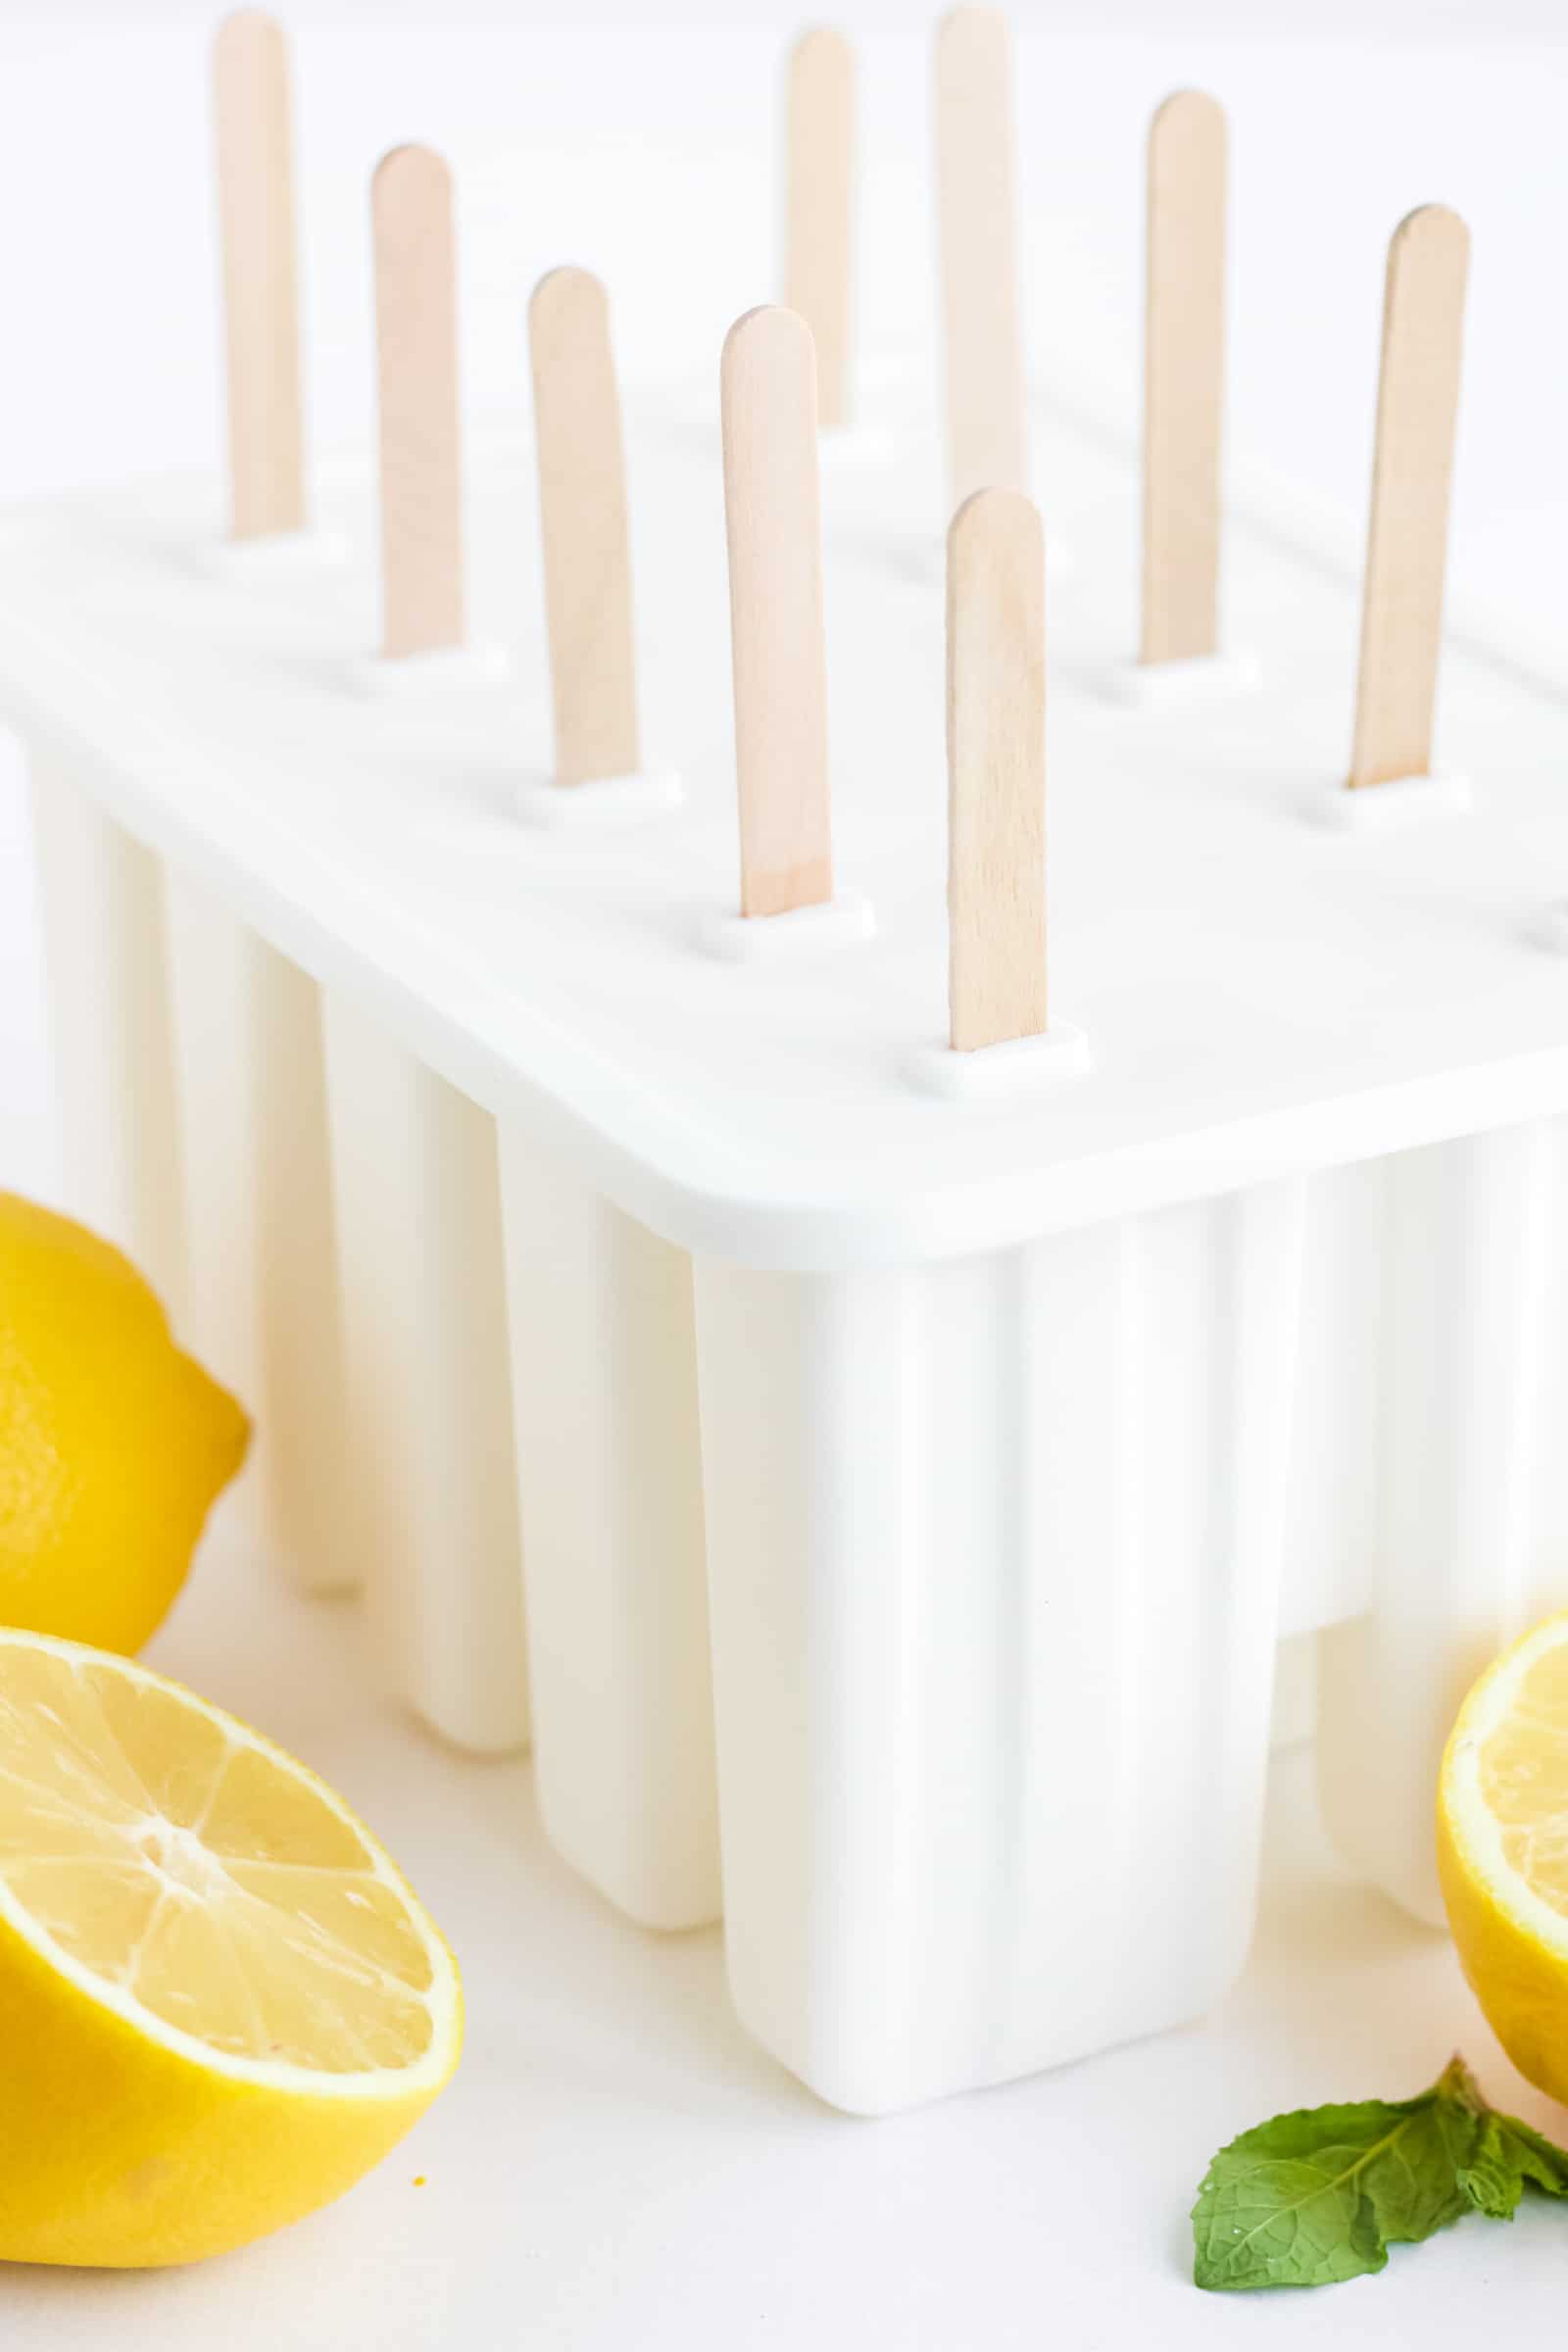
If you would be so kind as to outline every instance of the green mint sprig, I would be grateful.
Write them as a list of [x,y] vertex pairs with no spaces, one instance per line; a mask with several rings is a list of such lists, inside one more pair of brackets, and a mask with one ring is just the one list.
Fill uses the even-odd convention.
[[1280,2115],[1240,2135],[1213,2158],[1193,2210],[1196,2284],[1213,2291],[1325,2285],[1384,2269],[1390,2244],[1420,2241],[1473,2210],[1493,2219],[1511,2220],[1527,2187],[1568,2198],[1568,2155],[1527,2125],[1492,2110],[1462,2059],[1455,2055],[1432,2088],[1406,2101],[1331,2105]]

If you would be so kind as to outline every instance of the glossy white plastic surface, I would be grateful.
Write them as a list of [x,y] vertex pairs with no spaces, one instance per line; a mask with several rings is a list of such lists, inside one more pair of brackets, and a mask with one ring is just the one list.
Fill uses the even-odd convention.
[[525,1136],[505,1129],[501,1148],[518,1473],[527,1556],[526,1595],[533,1673],[536,1786],[544,1824],[558,1849],[617,1905],[649,1927],[682,1929],[716,1918],[721,1910],[691,1259],[584,1187]]
[[1301,1186],[1290,1181],[941,1268],[798,1277],[700,1262],[697,1289],[729,1969],[739,2010],[756,2034],[833,2104],[875,2113],[1055,2063],[1194,2014],[1238,1968],[1250,1934],[1270,1705],[1300,1257]]
[[1106,690],[1116,699],[1152,714],[1167,714],[1242,697],[1256,690],[1261,680],[1256,658],[1245,653],[1126,663],[1111,671],[1106,678]]
[[[310,976],[261,939],[245,938],[238,1030],[233,1042],[236,1082],[243,1090],[251,1156],[254,1227],[250,1235],[236,1218],[235,1242],[254,1250],[257,1378],[253,1410],[261,1441],[270,1549],[290,1575],[310,1591],[342,1592],[357,1584],[361,1569],[350,1477],[335,1227],[331,1190],[320,992]],[[184,1103],[187,1157],[201,1154],[211,1100],[192,1097]]]
[[1240,521],[1229,569],[1263,665],[1255,695],[1159,720],[1112,709],[1097,691],[1123,634],[1137,519],[1128,476],[1093,443],[1067,440],[1054,462],[1066,522],[1095,516],[1094,554],[1048,614],[1052,1017],[1089,1036],[1097,1064],[1089,1084],[1007,1110],[1005,1135],[906,1084],[908,1054],[944,1031],[943,598],[882,560],[901,509],[899,471],[840,513],[824,489],[836,672],[837,861],[877,908],[877,934],[851,955],[736,967],[699,951],[697,921],[733,899],[736,842],[722,530],[692,527],[714,489],[713,454],[651,437],[634,450],[641,492],[647,734],[678,756],[686,802],[630,826],[544,829],[516,821],[517,789],[549,768],[542,631],[514,476],[473,504],[474,608],[487,641],[517,611],[511,682],[443,699],[366,701],[335,691],[373,603],[371,508],[349,487],[324,502],[356,553],[347,564],[219,594],[182,557],[213,523],[215,501],[190,489],[133,493],[40,515],[0,553],[0,689],[25,731],[51,729],[82,790],[314,978],[381,1004],[392,1031],[472,1101],[548,1135],[595,1190],[682,1247],[804,1271],[972,1253],[1314,1165],[1341,1164],[1568,1105],[1568,1043],[1540,928],[1562,896],[1557,755],[1568,730],[1552,685],[1530,683],[1523,661],[1454,648],[1445,670],[1444,755],[1477,781],[1470,814],[1383,837],[1302,823],[1305,802],[1334,800],[1345,762],[1355,592]]
[[164,913],[165,874],[161,861],[74,784],[69,766],[44,742],[34,740],[29,753],[33,833],[39,868],[50,1027],[61,1115],[61,1158],[76,1214],[132,1256],[177,1322],[184,1305],[185,1262],[173,1031]]
[[348,1462],[356,1552],[372,1629],[392,1689],[443,1737],[475,1752],[507,1752],[528,1740],[528,1688],[495,1122],[342,999],[328,1000],[324,1027],[345,1361]]
[[342,690],[373,606],[371,508],[349,484],[325,500],[348,563],[217,589],[188,559],[215,525],[210,495],[167,486],[35,517],[0,547],[0,698],[65,782],[46,875],[64,980],[62,1071],[116,1219],[151,1252],[210,1263],[212,1182],[188,1175],[221,1101],[226,1033],[250,1158],[259,1409],[286,1462],[280,1545],[293,1557],[368,1563],[400,1689],[450,1737],[491,1746],[521,1730],[514,1553],[522,1548],[539,1794],[552,1839],[614,1903],[662,1928],[725,1915],[736,1996],[752,2030],[829,2099],[877,2111],[1056,2061],[1192,2013],[1220,1994],[1247,1942],[1276,1640],[1323,1641],[1320,1765],[1338,1837],[1358,1867],[1427,1915],[1434,1742],[1474,1657],[1526,1613],[1568,1598],[1568,1494],[1549,1433],[1562,1416],[1559,1122],[1568,1117],[1568,1021],[1548,919],[1568,892],[1567,724],[1557,682],[1483,632],[1446,658],[1442,744],[1475,791],[1445,822],[1339,830],[1323,814],[1348,753],[1355,584],[1239,517],[1227,570],[1261,669],[1250,695],[1169,712],[1117,710],[1102,686],[1130,640],[1138,507],[1131,478],[1096,440],[1060,431],[1049,466],[1078,567],[1048,599],[1052,1030],[1093,1049],[969,1056],[956,1089],[909,1083],[945,1024],[943,598],[905,552],[924,492],[901,463],[825,479],[838,865],[876,907],[876,933],[737,961],[711,954],[704,923],[735,899],[736,841],[722,522],[713,451],[644,425],[629,395],[648,737],[678,759],[685,797],[612,824],[524,824],[518,794],[549,767],[548,698],[521,466],[476,493],[470,527],[475,615],[513,666],[483,693],[360,699]]
[[276,1561],[305,1590],[344,1591],[359,1577],[346,1515],[342,1380],[318,992],[311,980],[229,914],[221,901],[153,856],[81,790],[74,763],[35,738],[29,748],[68,1200],[74,1213],[122,1247],[160,1294],[179,1339],[241,1397],[256,1427],[242,1485],[248,1505]]
[[[1500,1648],[1568,1597],[1568,1472],[1562,1436],[1568,1367],[1561,1336],[1568,1294],[1568,1124],[1540,1121],[1396,1156],[1385,1164],[1365,1205],[1377,1220],[1381,1285],[1363,1299],[1353,1346],[1371,1374],[1360,1394],[1375,1429],[1365,1540],[1371,1560],[1358,1611],[1333,1626],[1322,1642],[1320,1776],[1327,1821],[1343,1853],[1419,1916],[1442,1925],[1431,1823],[1441,1748],[1469,1683]],[[1298,1459],[1306,1469],[1309,1422],[1303,1412]]]

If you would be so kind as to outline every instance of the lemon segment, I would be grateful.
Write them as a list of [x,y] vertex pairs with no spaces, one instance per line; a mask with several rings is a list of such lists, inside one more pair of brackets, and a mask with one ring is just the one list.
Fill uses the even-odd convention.
[[0,1190],[0,1622],[129,1653],[140,1648],[164,1618],[184,1582],[211,1504],[241,1465],[250,1426],[239,1404],[175,1345],[158,1298],[122,1253],[70,1219]]
[[0,1630],[0,2259],[129,2268],[185,2262],[240,2244],[308,2213],[348,2187],[401,2137],[452,2075],[462,2040],[458,1972],[437,1931],[376,1839],[313,1774],[232,1718],[132,1662],[45,1637]]
[[1445,1902],[1463,1969],[1497,2038],[1524,2076],[1558,2100],[1568,2101],[1568,1613],[1548,1619],[1504,1654],[1482,1676],[1463,1704],[1444,1756],[1438,1802],[1438,1860]]

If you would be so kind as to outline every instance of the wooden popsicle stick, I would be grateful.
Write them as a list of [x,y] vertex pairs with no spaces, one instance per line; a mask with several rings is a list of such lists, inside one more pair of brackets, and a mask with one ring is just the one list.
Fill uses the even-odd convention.
[[303,529],[305,507],[295,232],[287,50],[281,25],[261,11],[242,10],[227,17],[218,28],[213,51],[214,102],[225,329],[231,526],[235,540]]
[[1448,518],[1459,385],[1470,235],[1463,221],[1448,209],[1432,204],[1410,213],[1396,229],[1389,250],[1354,738],[1348,785],[1352,788],[1430,773],[1435,695],[1442,626]]
[[807,322],[783,307],[763,306],[743,316],[730,329],[721,356],[721,395],[741,848],[741,913],[764,917],[830,900],[832,887],[816,405],[813,345]]
[[425,146],[406,145],[390,151],[375,169],[371,193],[378,365],[384,655],[393,659],[461,646],[466,635],[452,177],[443,159]]
[[1208,657],[1217,653],[1221,447],[1225,329],[1226,119],[1218,102],[1199,91],[1181,91],[1166,99],[1153,116],[1149,135],[1144,432],[1144,528],[1141,661],[1146,663]]
[[1018,491],[987,489],[971,496],[955,514],[948,536],[948,661],[950,1044],[958,1053],[1040,1033],[1046,1029],[1044,535],[1039,511]]
[[1027,428],[1018,308],[1014,180],[1014,141],[1009,34],[1004,17],[986,7],[960,7],[942,20],[936,38],[936,150],[943,296],[945,380],[950,504],[955,508],[975,490],[987,486],[1024,490],[1028,473]]
[[529,336],[535,409],[542,542],[555,724],[556,781],[564,785],[635,773],[640,763],[628,519],[619,404],[611,346],[607,293],[598,278],[580,269],[557,269],[539,281],[529,304]]
[[834,427],[847,423],[850,412],[851,283],[854,196],[854,53],[848,40],[835,29],[817,27],[803,34],[791,52],[788,74],[785,305],[807,319],[816,346],[819,426]]

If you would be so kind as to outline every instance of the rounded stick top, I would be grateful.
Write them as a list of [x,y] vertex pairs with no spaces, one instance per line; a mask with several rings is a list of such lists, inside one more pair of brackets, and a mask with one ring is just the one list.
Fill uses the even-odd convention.
[[1218,606],[1221,524],[1221,449],[1224,389],[1227,134],[1225,112],[1210,95],[1184,89],[1163,100],[1151,121],[1148,147],[1143,460],[1143,558],[1140,661],[1145,663],[1210,658],[1218,652]]
[[1411,212],[1396,226],[1388,252],[1355,728],[1348,784],[1354,789],[1430,773],[1470,240],[1464,221],[1448,208],[1434,203]]
[[1040,514],[1027,496],[1004,488],[971,494],[954,516],[948,535],[948,660],[950,1041],[954,1051],[966,1052],[1043,1032],[1047,1025],[1045,888],[1045,748],[1044,534]]
[[950,504],[955,507],[974,490],[991,484],[1023,490],[1028,476],[1027,427],[1017,279],[1010,34],[1006,19],[994,9],[962,6],[941,20],[934,53],[937,185],[942,285],[944,368]]
[[566,266],[548,272],[535,286],[527,312],[534,400],[541,528],[555,732],[555,783],[567,786],[634,774],[640,766],[628,514],[619,401],[611,340],[609,298],[601,280],[585,270]]
[[456,272],[452,175],[444,159],[428,146],[394,147],[378,163],[371,181],[379,396],[384,653],[392,659],[456,648],[466,640],[456,305]]
[[242,540],[299,531],[306,522],[288,60],[284,31],[274,19],[259,10],[240,10],[222,20],[213,43],[213,95],[223,290],[232,534]]
[[787,82],[785,303],[809,322],[817,352],[819,424],[830,428],[848,422],[854,194],[855,55],[847,38],[834,28],[816,27],[803,33],[790,52]]
[[729,562],[736,749],[741,827],[741,912],[764,917],[828,901],[832,892],[815,362],[811,332],[803,318],[780,306],[762,306],[744,315],[728,331],[720,362],[726,522]]

